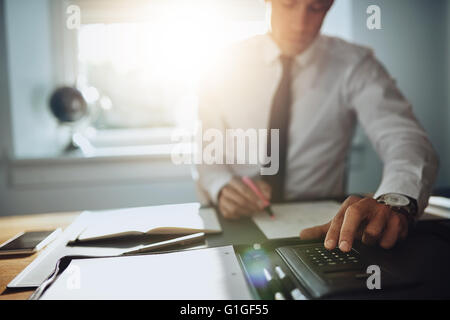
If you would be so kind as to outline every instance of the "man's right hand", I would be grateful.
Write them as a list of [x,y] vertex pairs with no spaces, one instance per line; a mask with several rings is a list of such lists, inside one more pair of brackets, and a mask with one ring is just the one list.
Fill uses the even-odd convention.
[[[232,219],[237,219],[243,216],[250,216],[255,213],[262,211],[264,206],[262,202],[252,190],[244,183],[242,181],[240,177],[234,177],[230,182],[221,189],[218,201],[219,209],[225,218]],[[269,184],[261,180],[253,180],[254,184],[258,187],[266,198],[269,202],[271,198],[271,188]]]

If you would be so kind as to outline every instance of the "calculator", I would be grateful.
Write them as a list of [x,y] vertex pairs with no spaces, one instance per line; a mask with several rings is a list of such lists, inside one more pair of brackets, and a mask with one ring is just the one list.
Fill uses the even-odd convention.
[[314,298],[319,298],[328,297],[340,293],[363,291],[370,291],[367,282],[372,274],[372,272],[368,272],[368,266],[375,265],[380,268],[381,281],[381,285],[383,289],[397,285],[403,284],[408,281],[403,279],[401,275],[385,268],[383,263],[379,260],[366,252],[362,252],[354,246],[350,252],[346,253],[337,248],[333,250],[326,249],[322,243],[291,245],[277,248],[276,251],[293,273],[304,288]]

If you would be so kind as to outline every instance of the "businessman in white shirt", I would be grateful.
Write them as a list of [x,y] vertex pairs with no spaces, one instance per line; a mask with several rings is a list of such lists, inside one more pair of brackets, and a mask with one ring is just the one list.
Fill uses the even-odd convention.
[[226,218],[236,218],[261,213],[262,203],[240,177],[250,176],[267,198],[274,202],[297,199],[328,198],[344,196],[345,166],[356,122],[363,127],[384,165],[382,180],[373,198],[369,197],[351,196],[346,199],[334,218],[327,224],[303,230],[300,234],[301,239],[323,238],[326,249],[340,248],[344,253],[350,250],[355,239],[360,239],[367,244],[378,244],[384,248],[390,248],[408,235],[408,230],[425,208],[437,173],[438,158],[424,131],[413,114],[411,105],[401,94],[394,81],[369,49],[346,42],[337,38],[320,35],[320,27],[334,0],[271,0],[271,31],[267,34],[253,37],[230,48],[202,83],[200,94],[199,115],[204,129],[213,128],[220,130],[258,128],[279,129],[279,172],[271,176],[261,176],[259,165],[219,164],[198,164],[199,183]]

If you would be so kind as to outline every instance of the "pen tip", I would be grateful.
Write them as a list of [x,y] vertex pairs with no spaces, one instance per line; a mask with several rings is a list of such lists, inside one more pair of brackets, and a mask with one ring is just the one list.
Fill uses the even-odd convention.
[[272,212],[271,207],[266,207],[266,211],[273,220],[275,217],[273,211]]

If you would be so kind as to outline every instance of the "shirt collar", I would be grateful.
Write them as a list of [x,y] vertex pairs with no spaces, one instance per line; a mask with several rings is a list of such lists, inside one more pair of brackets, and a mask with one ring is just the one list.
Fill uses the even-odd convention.
[[[264,46],[264,59],[266,63],[270,64],[277,60],[282,53],[280,49],[269,33],[264,35],[266,44],[268,44]],[[308,48],[300,54],[295,56],[295,62],[300,66],[304,66],[316,55],[320,36],[319,34],[316,38]]]

